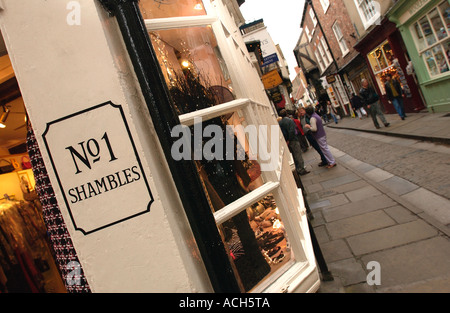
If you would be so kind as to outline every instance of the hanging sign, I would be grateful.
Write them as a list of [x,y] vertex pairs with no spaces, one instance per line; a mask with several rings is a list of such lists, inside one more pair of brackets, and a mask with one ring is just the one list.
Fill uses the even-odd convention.
[[263,63],[261,67],[280,61],[279,60],[276,47],[269,33],[268,32],[266,27],[255,30],[250,33],[243,36],[245,42],[247,43],[257,41],[259,41],[263,58]]
[[282,79],[279,74],[277,70],[275,69],[266,74],[263,75],[262,78],[261,77],[265,89],[271,89],[281,84],[282,84]]
[[122,107],[111,102],[107,102],[48,123],[43,138],[66,205],[75,228],[86,235],[127,220],[150,211],[150,206],[153,201],[153,197],[124,114]]

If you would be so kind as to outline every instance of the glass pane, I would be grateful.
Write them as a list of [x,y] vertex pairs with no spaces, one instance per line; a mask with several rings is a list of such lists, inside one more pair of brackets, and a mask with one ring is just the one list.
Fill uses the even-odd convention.
[[[175,103],[179,114],[182,114],[206,108],[216,104],[233,100],[234,96],[232,92],[232,83],[225,63],[220,52],[216,39],[210,27],[194,27],[188,28],[156,31],[149,34],[158,58],[162,71],[171,94],[179,95],[181,91],[185,96],[190,95],[190,98],[179,99],[181,102],[174,98]],[[210,96],[219,91],[220,101],[211,101]]]
[[206,13],[201,0],[140,0],[139,5],[142,14],[144,19],[161,18],[191,16],[206,15]]
[[450,30],[450,4],[448,1],[444,1],[439,7],[442,15],[444,19],[444,23],[446,26],[447,30]]
[[425,36],[428,45],[431,45],[435,43],[436,41],[435,35],[434,35],[431,27],[426,16],[419,21],[419,22],[422,28],[422,30]]
[[441,73],[449,71],[449,69],[446,57],[443,52],[442,47],[443,46],[439,45],[435,47],[432,50],[434,54],[436,59],[436,63],[437,63],[439,68],[439,72]]
[[425,38],[424,37],[421,29],[418,23],[415,23],[413,27],[414,27],[414,34],[417,42],[418,48],[419,52],[420,51],[426,48]]
[[385,43],[382,48],[384,53],[385,62],[386,64],[386,61],[388,66],[392,65],[393,61],[394,57],[395,58],[392,50],[389,43]]
[[429,17],[433,26],[435,32],[438,38],[438,40],[442,40],[443,38],[447,37],[447,31],[445,26],[444,25],[440,15],[437,9],[437,8],[430,12]]
[[232,262],[234,266],[236,276],[244,291],[249,291],[273,274],[291,259],[291,251],[285,230],[279,214],[277,206],[272,195],[268,195],[263,199],[252,205],[245,211],[220,225],[219,228],[222,234]]
[[429,70],[431,76],[433,76],[439,74],[439,72],[433,55],[430,49],[429,51],[425,51],[424,56],[425,60]]
[[377,55],[376,51],[372,52],[368,55],[368,58],[373,70],[375,73],[380,71],[381,69],[379,64],[377,60]]

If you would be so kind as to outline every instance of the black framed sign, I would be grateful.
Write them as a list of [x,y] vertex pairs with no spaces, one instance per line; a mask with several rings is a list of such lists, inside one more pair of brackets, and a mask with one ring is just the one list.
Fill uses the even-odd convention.
[[125,221],[150,211],[150,206],[154,200],[140,159],[121,105],[116,105],[109,101],[47,123],[46,128],[42,136],[61,191],[75,229],[86,235]]

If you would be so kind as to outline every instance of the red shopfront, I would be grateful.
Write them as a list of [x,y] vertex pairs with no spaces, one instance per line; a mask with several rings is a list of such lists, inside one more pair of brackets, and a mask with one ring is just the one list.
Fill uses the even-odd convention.
[[354,48],[365,58],[371,76],[376,89],[381,96],[381,100],[387,114],[396,114],[396,111],[392,103],[389,103],[384,86],[386,74],[390,73],[401,82],[405,95],[404,99],[405,111],[408,113],[417,112],[425,108],[424,102],[418,86],[415,79],[414,74],[408,74],[407,67],[409,63],[408,55],[402,38],[395,24],[384,18],[380,25],[375,26],[371,31],[356,44]]

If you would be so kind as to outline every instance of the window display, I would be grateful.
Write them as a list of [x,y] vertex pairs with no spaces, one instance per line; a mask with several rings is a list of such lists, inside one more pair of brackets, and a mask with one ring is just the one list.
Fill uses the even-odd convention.
[[[54,292],[62,292],[66,291],[55,263],[53,253],[50,247],[47,231],[42,214],[42,208],[34,188],[31,170],[22,170],[0,175],[0,184],[2,188],[3,197],[0,201],[0,292],[27,292],[31,293]],[[11,193],[15,185],[22,195]]]
[[450,28],[450,5],[448,1],[445,1],[433,9],[412,26],[414,38],[419,52],[423,58],[430,76],[434,76],[449,72],[450,66],[450,38],[449,34]]
[[[180,115],[204,109],[234,100],[235,96],[232,92],[232,83],[211,28],[207,27],[193,27],[189,28],[152,31],[150,36],[176,111]],[[266,197],[223,223],[217,225],[226,247],[235,272],[236,278],[243,291],[249,291],[290,258],[286,237],[283,231],[284,227],[279,216],[273,197]],[[202,122],[202,134],[209,125],[220,126],[222,134],[221,149],[224,153],[223,158],[208,160],[204,158],[195,162],[206,194],[213,212],[216,212],[264,184],[258,162],[249,157],[252,153],[245,133],[231,131],[227,126],[238,126],[245,122],[242,112],[238,111]],[[234,144],[233,155],[228,155],[227,141],[230,137]],[[210,138],[203,138],[202,147],[204,148]],[[195,126],[190,126],[193,136]],[[191,151],[195,151],[194,145]]]

